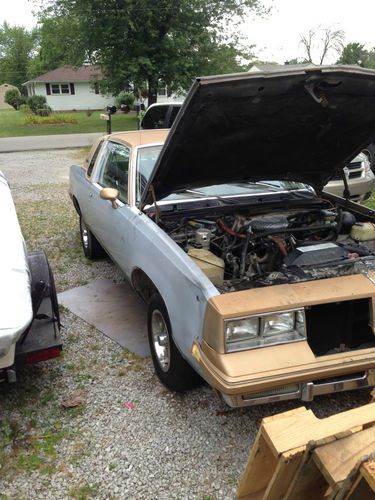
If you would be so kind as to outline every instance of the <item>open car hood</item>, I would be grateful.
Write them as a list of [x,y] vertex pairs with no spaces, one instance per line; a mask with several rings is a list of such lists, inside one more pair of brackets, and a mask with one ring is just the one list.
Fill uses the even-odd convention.
[[344,167],[375,136],[375,71],[352,66],[326,66],[291,69],[286,68],[265,73],[248,73],[198,78],[193,85],[171,130],[144,192],[143,203],[151,203],[177,191],[211,185],[244,181],[281,180],[299,181],[311,185],[319,192],[337,170]]

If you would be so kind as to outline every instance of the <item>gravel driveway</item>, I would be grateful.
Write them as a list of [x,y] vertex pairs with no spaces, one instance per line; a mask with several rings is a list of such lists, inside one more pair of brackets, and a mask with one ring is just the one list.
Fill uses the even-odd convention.
[[[64,309],[62,313],[64,354],[61,359],[30,367],[21,372],[16,385],[0,385],[0,499],[58,499],[62,498],[135,499],[181,499],[218,500],[235,498],[236,487],[262,417],[297,407],[300,403],[283,403],[240,410],[231,410],[218,400],[207,385],[183,395],[172,394],[159,383],[153,372],[151,360],[137,358]],[[98,277],[109,278],[119,282],[124,279],[121,273],[110,261],[89,262],[83,258],[80,247],[77,218],[67,193],[69,164],[82,161],[82,150],[51,151],[1,154],[0,167],[10,181],[20,221],[29,249],[45,248],[55,273],[58,291],[84,284]],[[308,405],[320,418],[364,404],[370,400],[368,390],[321,398]],[[80,391],[86,402],[82,407],[66,409],[61,405],[62,399],[74,391]]]

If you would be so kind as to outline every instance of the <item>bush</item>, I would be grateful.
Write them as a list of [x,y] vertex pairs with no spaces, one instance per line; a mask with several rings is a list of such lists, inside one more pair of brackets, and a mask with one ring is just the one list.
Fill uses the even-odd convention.
[[117,107],[121,107],[121,105],[126,105],[130,107],[132,106],[135,100],[135,97],[133,93],[120,92],[116,98],[116,103]]
[[42,107],[35,110],[35,115],[43,117],[48,116],[51,114],[52,110],[49,105],[46,105]]
[[26,114],[30,114],[31,113],[31,109],[27,104],[23,104],[19,107],[19,111]]
[[4,101],[15,109],[17,110],[21,107],[20,106],[26,103],[26,98],[20,94],[19,90],[17,89],[11,89],[7,90],[4,97]]
[[41,95],[36,95],[28,97],[27,101],[27,105],[28,105],[34,114],[38,109],[42,109],[47,107],[46,97]]

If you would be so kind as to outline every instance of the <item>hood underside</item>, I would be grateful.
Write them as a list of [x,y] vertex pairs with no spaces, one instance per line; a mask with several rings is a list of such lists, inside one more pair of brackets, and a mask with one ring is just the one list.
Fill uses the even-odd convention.
[[176,191],[217,184],[248,181],[271,180],[290,180],[311,184],[318,192],[339,169],[344,167],[375,136],[375,71],[345,66],[331,66],[277,71],[265,73],[247,73],[199,78],[193,85],[173,126],[151,176],[145,194],[144,202],[148,203],[152,201],[149,188],[152,184],[156,201]]

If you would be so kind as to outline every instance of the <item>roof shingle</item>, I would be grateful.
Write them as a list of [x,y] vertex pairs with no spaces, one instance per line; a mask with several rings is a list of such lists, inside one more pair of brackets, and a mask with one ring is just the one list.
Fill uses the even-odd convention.
[[59,68],[58,68],[41,75],[30,80],[30,82],[62,82],[66,83],[71,82],[88,82],[92,80],[103,80],[103,75],[100,68],[96,66],[84,66],[76,68],[71,66],[64,66]]

